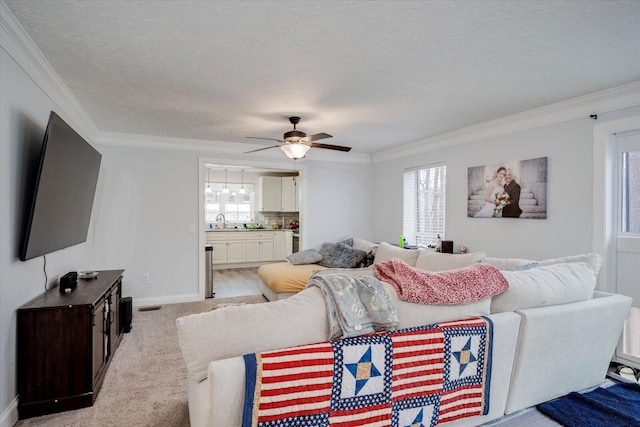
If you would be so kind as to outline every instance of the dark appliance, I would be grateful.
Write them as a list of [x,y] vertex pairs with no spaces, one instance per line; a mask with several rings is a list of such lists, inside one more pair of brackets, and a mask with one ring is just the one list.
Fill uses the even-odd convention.
[[23,261],[53,252],[86,241],[102,155],[57,115],[53,110],[50,115],[43,141],[35,183],[31,183],[33,190],[28,209],[23,219],[19,258]]
[[120,299],[120,323],[124,333],[128,333],[131,331],[132,327],[133,310],[132,309],[132,297],[124,297]]

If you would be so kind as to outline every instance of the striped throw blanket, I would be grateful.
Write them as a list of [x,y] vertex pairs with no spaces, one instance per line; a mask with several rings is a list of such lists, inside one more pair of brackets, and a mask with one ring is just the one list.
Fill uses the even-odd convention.
[[435,425],[488,413],[491,366],[492,324],[488,318],[482,317],[301,346],[287,349],[245,355],[246,381],[243,427],[308,426],[384,426]]

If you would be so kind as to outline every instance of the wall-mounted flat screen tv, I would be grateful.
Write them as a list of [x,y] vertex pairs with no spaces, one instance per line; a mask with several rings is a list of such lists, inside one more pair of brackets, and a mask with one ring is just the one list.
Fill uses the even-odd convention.
[[54,112],[51,111],[42,146],[38,171],[20,249],[20,260],[24,261],[74,245],[85,242],[87,238],[102,155],[97,151]]

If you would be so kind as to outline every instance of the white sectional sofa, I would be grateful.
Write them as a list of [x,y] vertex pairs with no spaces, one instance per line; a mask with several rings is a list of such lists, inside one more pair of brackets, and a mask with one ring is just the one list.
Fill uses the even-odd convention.
[[[470,304],[449,306],[422,305],[399,300],[393,286],[386,284],[398,310],[398,329],[485,315],[494,323],[493,359],[491,368],[489,414],[447,423],[452,426],[467,426],[478,425],[565,394],[599,384],[604,378],[631,304],[631,298],[619,295],[594,292],[600,258],[593,254],[536,262],[529,260],[491,258],[482,253],[459,255],[436,254],[432,252],[401,250],[390,245],[381,244],[375,263],[398,257],[419,268],[435,271],[457,269],[476,262],[489,263],[501,269],[515,268],[523,271],[502,271],[511,288],[503,294]],[[329,337],[327,313],[321,290],[317,288],[309,288],[289,298],[263,304],[234,306],[179,318],[177,322],[179,342],[188,372],[187,386],[191,426],[241,426],[245,382],[244,354],[272,350],[324,341]],[[350,269],[349,274],[372,274],[370,269]]]

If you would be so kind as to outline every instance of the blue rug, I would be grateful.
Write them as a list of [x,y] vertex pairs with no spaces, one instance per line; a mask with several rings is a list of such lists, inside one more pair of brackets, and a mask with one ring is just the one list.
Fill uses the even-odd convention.
[[541,412],[567,427],[607,427],[640,426],[640,384],[634,383],[622,383],[606,388],[598,388],[590,392],[582,394],[574,392],[559,398],[536,406]]

